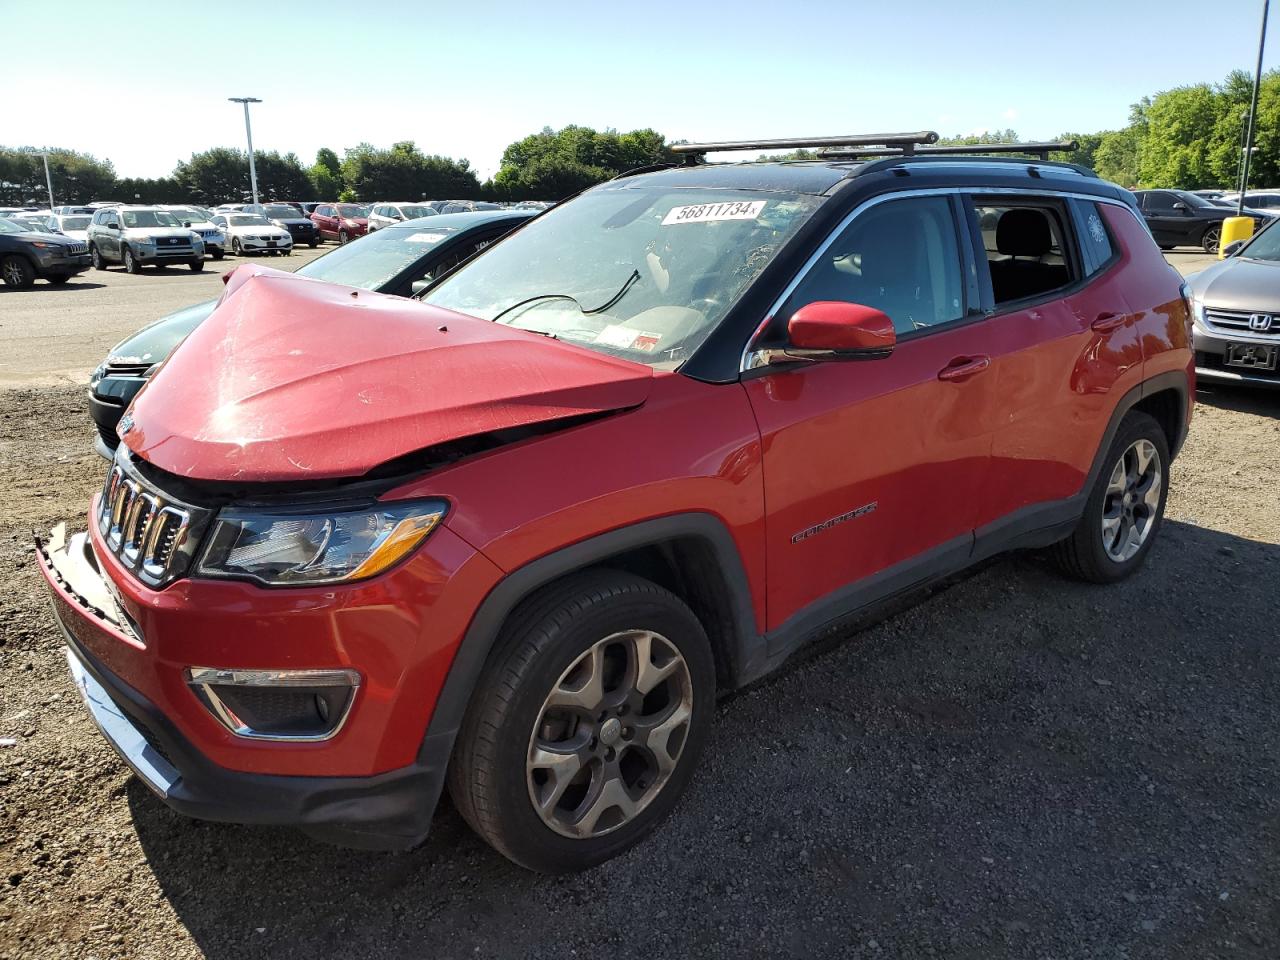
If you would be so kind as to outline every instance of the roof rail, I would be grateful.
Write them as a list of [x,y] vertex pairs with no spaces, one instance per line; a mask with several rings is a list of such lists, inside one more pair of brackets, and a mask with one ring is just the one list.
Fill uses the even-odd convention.
[[843,136],[808,137],[762,140],[675,144],[670,147],[672,152],[683,156],[687,166],[705,162],[705,155],[710,152],[775,150],[832,147],[854,148],[859,147],[880,148],[886,151],[885,155],[911,156],[922,145],[935,144],[939,137],[935,131],[919,131],[904,133],[876,134],[859,134]]
[[[1013,154],[1030,154],[1046,162],[1050,152],[1068,152],[1076,150],[1078,146],[1076,141],[1040,142],[928,145],[918,147],[910,156],[971,156]],[[864,149],[829,149],[819,152],[819,159],[855,159],[900,156],[902,152],[895,149],[877,146]]]

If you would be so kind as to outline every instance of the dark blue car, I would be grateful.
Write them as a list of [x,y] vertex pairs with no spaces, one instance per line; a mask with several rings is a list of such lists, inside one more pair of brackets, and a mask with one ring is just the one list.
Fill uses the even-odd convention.
[[[433,216],[399,223],[337,248],[295,270],[298,275],[392,295],[412,296],[435,278],[535,216],[538,210],[496,210]],[[90,412],[99,432],[98,451],[109,458],[119,442],[115,427],[129,404],[157,366],[193,329],[212,313],[217,301],[209,300],[167,315],[117,344],[91,377],[89,393]]]

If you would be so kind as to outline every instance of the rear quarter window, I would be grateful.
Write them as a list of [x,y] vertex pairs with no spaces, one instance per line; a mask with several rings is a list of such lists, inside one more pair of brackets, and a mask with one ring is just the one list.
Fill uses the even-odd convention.
[[1072,204],[1076,221],[1076,228],[1084,258],[1085,273],[1091,276],[1100,272],[1110,265],[1116,257],[1117,250],[1109,229],[1097,203],[1083,200],[1073,200]]

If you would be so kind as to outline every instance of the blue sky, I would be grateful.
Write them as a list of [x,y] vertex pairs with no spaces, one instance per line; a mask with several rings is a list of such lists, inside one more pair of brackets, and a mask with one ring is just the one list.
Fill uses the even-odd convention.
[[[1030,3],[1024,2],[763,2],[530,3],[264,2],[167,3],[0,0],[0,21],[8,38],[3,71],[23,95],[10,99],[0,122],[0,144],[61,145],[111,159],[122,176],[164,176],[179,158],[214,145],[244,146],[243,113],[226,96],[260,96],[253,115],[256,147],[295,152],[310,164],[317,148],[412,139],[428,152],[468,158],[484,177],[494,173],[506,143],[544,127],[573,123],[622,129],[651,126],[673,139],[723,139],[936,129],[944,135],[1010,127],[1027,139],[1122,126],[1132,102],[1149,93],[1181,84],[1220,80],[1233,68],[1253,69],[1261,0]],[[1267,67],[1280,66],[1280,25],[1273,14]]]

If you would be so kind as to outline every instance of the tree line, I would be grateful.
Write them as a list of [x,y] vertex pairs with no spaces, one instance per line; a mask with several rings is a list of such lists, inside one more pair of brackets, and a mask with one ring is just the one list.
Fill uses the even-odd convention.
[[[651,128],[621,133],[571,125],[556,131],[546,127],[507,146],[495,177],[482,182],[467,160],[426,153],[412,141],[401,141],[383,149],[364,142],[342,152],[323,147],[308,166],[293,152],[255,151],[254,158],[261,198],[362,201],[435,199],[558,200],[631,169],[673,160],[667,138]],[[1131,188],[1234,188],[1238,182],[1252,82],[1247,72],[1235,71],[1219,84],[1200,83],[1159,92],[1132,106],[1128,125],[1118,130],[1062,134],[1061,139],[1078,141],[1076,151],[1055,157],[1090,166],[1101,176]],[[154,179],[118,177],[111,162],[67,148],[48,151],[56,201],[73,204],[105,199],[149,203],[221,203],[249,196],[248,157],[242,150],[217,146],[179,162],[169,176]],[[1251,164],[1251,185],[1280,185],[1280,71],[1270,71],[1262,79],[1255,129],[1255,151]],[[47,196],[42,159],[34,147],[0,147],[0,206],[40,202]],[[948,139],[952,143],[1011,142],[1019,139],[1012,129]],[[814,155],[797,151],[795,159]]]
[[[423,152],[413,141],[400,141],[385,150],[364,142],[345,150],[341,159],[333,148],[320,148],[312,165],[305,165],[295,153],[254,150],[254,163],[260,199],[350,201],[441,199],[477,199],[498,200],[559,199],[633,168],[672,159],[664,136],[650,129],[621,133],[571,125],[556,132],[547,128],[507,146],[497,175],[483,183],[467,161]],[[178,162],[170,176],[157,178],[118,177],[111,162],[69,149],[49,150],[49,166],[56,201],[63,205],[101,200],[149,203],[194,203],[208,205],[247,198],[251,192],[246,151],[217,146]],[[0,206],[43,202],[47,195],[43,160],[35,147],[0,147]]]

